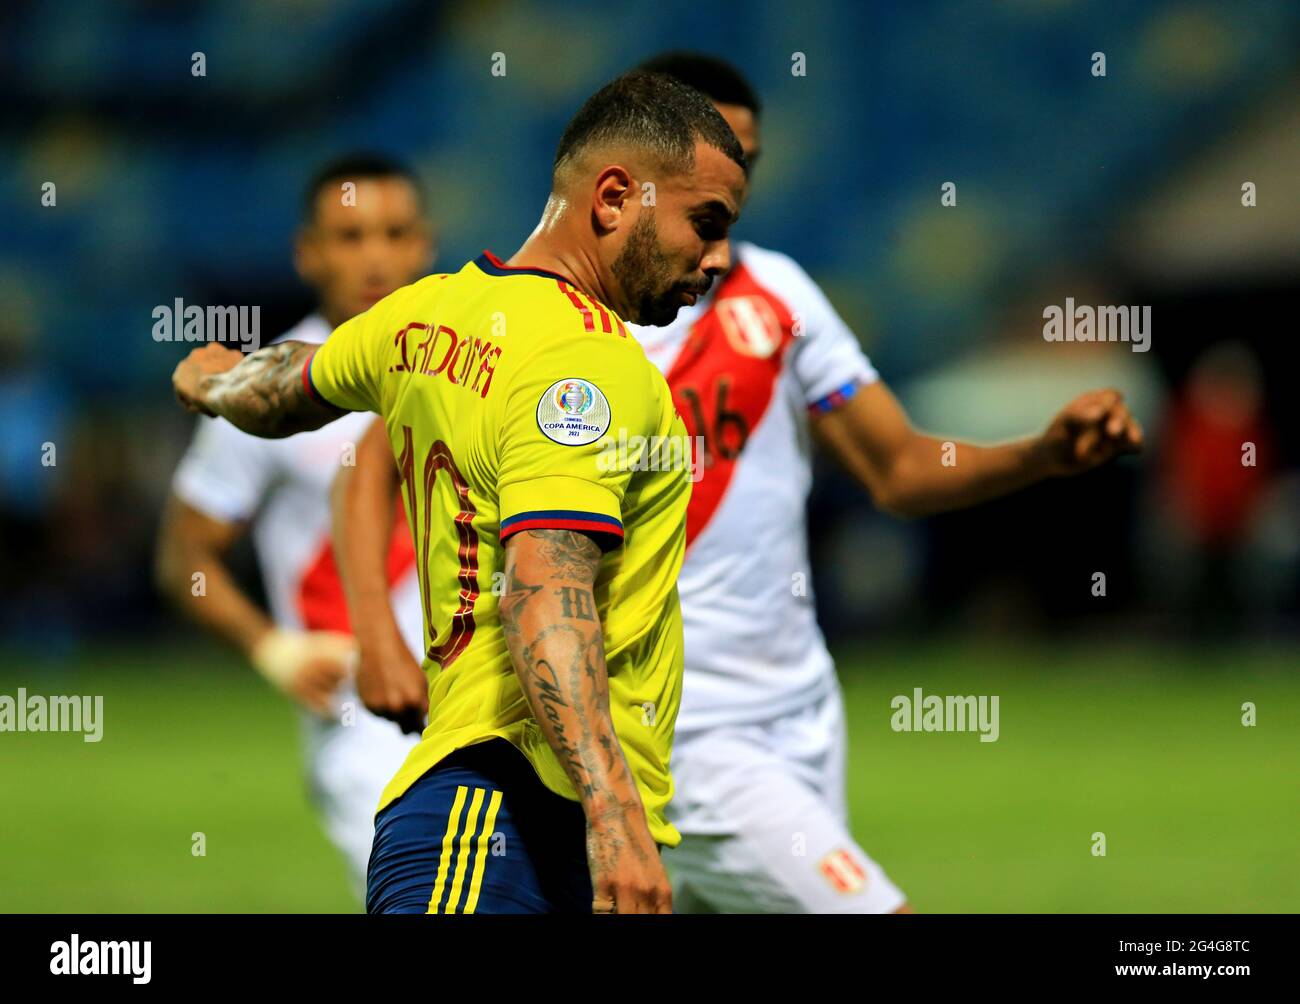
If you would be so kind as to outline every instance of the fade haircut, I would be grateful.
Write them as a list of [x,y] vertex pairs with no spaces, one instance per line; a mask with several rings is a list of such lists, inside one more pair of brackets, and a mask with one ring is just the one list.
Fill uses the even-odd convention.
[[553,166],[553,186],[558,186],[564,172],[589,148],[604,144],[620,144],[643,149],[658,161],[660,168],[675,174],[685,173],[694,168],[695,143],[700,140],[719,150],[743,169],[747,168],[741,146],[724,119],[704,94],[670,76],[631,70],[607,84],[589,98],[566,127],[558,145]]
[[706,54],[686,51],[670,51],[651,58],[636,68],[641,71],[667,75],[698,90],[715,103],[739,106],[748,109],[757,121],[761,116],[762,107],[756,91],[746,78],[731,64],[717,57]]
[[399,160],[380,154],[365,152],[354,152],[336,158],[326,163],[317,170],[304,190],[302,217],[304,223],[309,224],[315,221],[318,197],[321,191],[329,186],[351,181],[397,178],[407,181],[413,188],[422,209],[424,205],[424,197],[419,178],[409,166]]

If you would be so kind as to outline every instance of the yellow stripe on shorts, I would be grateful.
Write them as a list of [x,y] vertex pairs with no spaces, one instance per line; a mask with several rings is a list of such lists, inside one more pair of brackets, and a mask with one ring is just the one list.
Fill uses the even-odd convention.
[[484,824],[479,839],[468,899],[464,911],[467,915],[474,913],[480,894],[488,848],[487,844],[494,830],[495,821],[502,798],[502,792],[493,790]]
[[459,844],[455,874],[445,910],[446,914],[454,914],[462,893],[467,862],[470,852],[470,847],[476,828],[485,793],[484,789],[476,787]]
[[443,838],[439,865],[427,912],[431,914],[436,913],[442,894],[453,851],[454,841],[458,828],[460,816],[468,793],[467,786],[458,786],[457,791],[449,817],[448,825]]

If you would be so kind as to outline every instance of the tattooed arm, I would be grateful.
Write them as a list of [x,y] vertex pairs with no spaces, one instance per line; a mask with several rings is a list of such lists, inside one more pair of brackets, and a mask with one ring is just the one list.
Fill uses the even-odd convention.
[[500,616],[516,673],[535,717],[577,791],[587,818],[587,852],[592,875],[595,912],[671,912],[671,891],[647,824],[644,807],[611,722],[602,630],[592,589],[602,555],[596,543],[584,534],[560,530],[535,530],[520,532],[506,542],[506,588],[500,604]]
[[243,431],[264,438],[281,438],[319,428],[344,413],[312,398],[304,387],[302,371],[307,360],[318,345],[286,340],[248,355],[212,342],[194,350],[177,367],[172,376],[175,394],[188,410],[225,418]]

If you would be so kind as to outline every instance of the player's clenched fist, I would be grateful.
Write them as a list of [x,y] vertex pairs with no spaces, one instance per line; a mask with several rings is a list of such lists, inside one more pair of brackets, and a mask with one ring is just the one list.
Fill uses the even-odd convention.
[[671,885],[661,861],[658,848],[651,836],[639,801],[633,806],[616,809],[607,814],[589,818],[587,844],[593,889],[593,913],[672,913]]
[[422,733],[428,710],[428,681],[421,666],[398,635],[384,642],[362,643],[356,683],[358,693],[365,707],[374,714],[397,723],[405,733]]
[[258,671],[285,693],[313,712],[323,717],[335,715],[334,698],[339,687],[353,670],[356,656],[356,646],[352,637],[343,633],[328,631],[294,631],[276,628],[267,632],[252,649],[251,658]]
[[1144,438],[1140,426],[1130,413],[1118,390],[1108,389],[1086,393],[1076,398],[1063,408],[1040,439],[1040,446],[1050,474],[1057,475],[1077,474],[1093,468],[1121,454],[1139,452]]
[[203,398],[203,382],[207,377],[229,371],[245,357],[243,352],[215,343],[209,343],[193,350],[174,370],[172,378],[174,390],[178,399],[189,411],[202,413],[210,416],[214,413],[205,404]]

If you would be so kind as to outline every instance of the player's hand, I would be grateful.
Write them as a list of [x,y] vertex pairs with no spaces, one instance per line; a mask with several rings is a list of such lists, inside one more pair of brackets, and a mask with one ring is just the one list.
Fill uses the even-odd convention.
[[420,664],[413,656],[400,636],[373,641],[366,640],[361,644],[359,665],[356,682],[358,694],[366,708],[377,716],[393,721],[399,725],[403,732],[417,734],[423,731],[428,711],[428,681]]
[[335,697],[340,686],[355,668],[356,642],[350,635],[329,631],[303,632],[272,628],[259,640],[250,654],[255,667],[280,690],[317,715],[327,718],[336,716]]
[[1096,467],[1122,454],[1140,452],[1144,436],[1140,426],[1130,413],[1118,390],[1108,389],[1085,393],[1072,401],[1060,411],[1038,443],[1048,468],[1048,474],[1055,476],[1078,474]]
[[173,387],[178,400],[190,411],[212,416],[214,412],[204,403],[203,394],[204,381],[208,377],[225,372],[237,365],[245,356],[241,351],[215,343],[209,343],[191,351],[174,370],[172,377]]
[[658,848],[650,834],[639,799],[634,805],[618,808],[588,820],[587,845],[593,888],[593,913],[672,913],[671,885],[661,860]]

